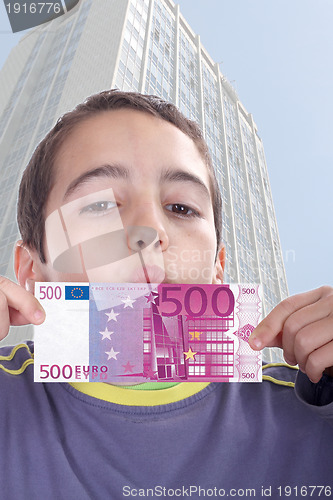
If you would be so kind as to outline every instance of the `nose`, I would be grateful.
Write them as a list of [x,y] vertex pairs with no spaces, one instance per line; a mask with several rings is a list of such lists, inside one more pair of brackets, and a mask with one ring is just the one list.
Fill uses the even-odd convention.
[[141,251],[150,246],[161,251],[165,251],[169,244],[169,240],[163,219],[163,214],[152,205],[154,204],[145,204],[145,206],[137,206],[132,208],[133,217],[131,217],[131,224],[126,225],[125,229],[127,234],[128,246],[133,252]]
[[157,231],[151,227],[143,226],[127,226],[126,230],[128,245],[130,249],[136,252],[143,250],[154,243],[153,247],[158,248],[160,245],[160,240],[158,236]]

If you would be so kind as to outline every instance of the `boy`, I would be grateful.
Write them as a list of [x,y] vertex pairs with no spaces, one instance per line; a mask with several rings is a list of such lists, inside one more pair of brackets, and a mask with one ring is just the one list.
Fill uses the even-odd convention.
[[[292,297],[279,304],[253,332],[250,342],[254,350],[273,345],[283,348],[286,360],[301,367],[294,384],[296,370],[291,367],[273,367],[269,373],[272,381],[261,384],[178,384],[153,390],[146,386],[128,389],[98,383],[56,384],[33,384],[31,345],[15,350],[3,349],[5,371],[1,369],[1,441],[6,452],[0,457],[1,482],[4,498],[122,498],[126,496],[245,496],[263,496],[284,497],[289,486],[316,495],[320,484],[327,497],[331,495],[332,428],[333,408],[333,290],[329,287],[322,288]],[[150,255],[152,263],[162,253],[166,282],[193,282],[192,271],[195,267],[198,283],[222,283],[225,255],[221,240],[221,206],[218,188],[205,143],[196,125],[184,118],[174,106],[154,97],[116,91],[107,91],[90,98],[60,120],[36,150],[23,176],[19,193],[18,218],[22,239],[16,247],[15,270],[20,286],[4,278],[1,282],[1,333],[5,335],[10,324],[41,323],[44,319],[43,309],[33,295],[35,281],[89,281],[87,272],[59,271],[53,267],[45,232],[45,220],[62,205],[108,189],[112,190],[114,199],[99,199],[81,208],[80,212],[98,224],[118,210],[124,227],[136,227],[137,231],[128,245],[132,249],[145,247],[145,228],[153,228],[158,236]],[[204,258],[191,262],[181,260],[182,251],[197,249]],[[125,270],[122,279],[130,282],[133,275]],[[111,269],[105,281],[112,281]]]

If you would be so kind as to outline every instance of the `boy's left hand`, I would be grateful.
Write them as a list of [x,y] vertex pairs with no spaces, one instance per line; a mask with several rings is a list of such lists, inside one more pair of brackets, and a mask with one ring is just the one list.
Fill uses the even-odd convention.
[[333,376],[333,287],[323,286],[314,290],[289,297],[277,305],[255,329],[249,339],[250,346],[255,350],[260,350],[266,347],[279,347],[283,349],[284,357],[287,363],[293,365],[298,364],[301,371],[305,373],[313,383],[317,383],[322,376],[323,372]]

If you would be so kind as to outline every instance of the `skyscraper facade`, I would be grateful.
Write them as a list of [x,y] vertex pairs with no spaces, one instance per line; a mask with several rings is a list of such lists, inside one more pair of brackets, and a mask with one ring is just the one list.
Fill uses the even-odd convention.
[[89,95],[104,89],[115,88],[156,94],[175,103],[185,115],[199,123],[207,140],[220,186],[223,200],[223,229],[222,238],[227,250],[226,282],[262,282],[264,294],[263,315],[267,313],[288,294],[286,279],[263,145],[253,118],[242,105],[235,90],[221,72],[218,64],[213,61],[202,44],[199,36],[193,32],[173,0],[82,0],[68,14],[28,32],[12,51],[0,75],[0,85],[3,90],[0,96],[1,123],[0,162],[0,273],[12,277],[12,249],[18,235],[15,219],[18,184],[21,174],[33,150],[58,117]]

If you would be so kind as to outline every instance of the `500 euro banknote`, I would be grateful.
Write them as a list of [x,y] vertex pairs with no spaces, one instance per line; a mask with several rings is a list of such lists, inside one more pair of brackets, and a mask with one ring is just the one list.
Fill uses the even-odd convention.
[[35,327],[34,381],[39,382],[70,382],[74,381],[105,382],[127,385],[155,381],[169,381],[260,382],[262,378],[261,365],[261,353],[250,349],[248,338],[261,319],[261,284],[202,285],[195,284],[101,283],[36,283],[35,295],[46,311],[46,320],[42,325]]

